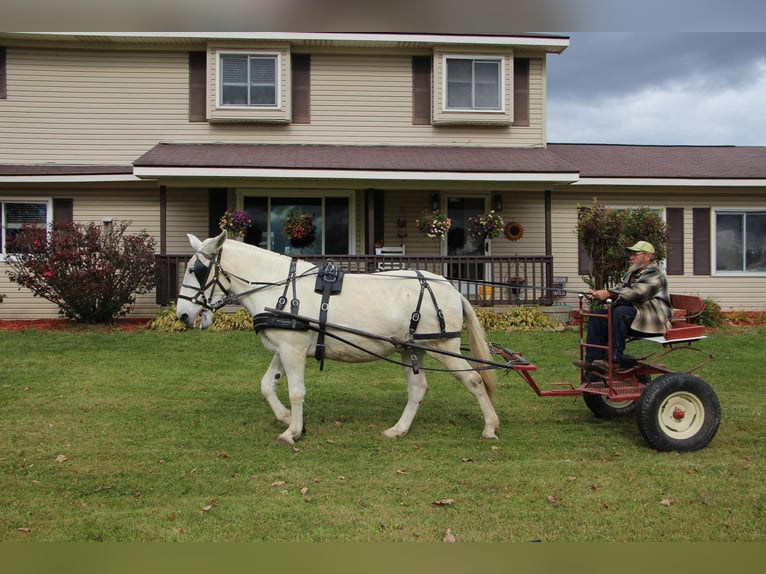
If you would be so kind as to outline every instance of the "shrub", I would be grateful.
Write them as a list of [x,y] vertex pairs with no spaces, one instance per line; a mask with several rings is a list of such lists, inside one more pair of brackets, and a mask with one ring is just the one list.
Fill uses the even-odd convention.
[[535,307],[517,306],[505,312],[500,312],[478,309],[476,311],[477,316],[485,331],[492,332],[515,330],[552,329],[561,325],[561,323],[553,320],[541,310]]
[[[253,330],[253,319],[249,312],[245,310],[239,310],[235,312],[219,312],[214,315],[213,322],[210,327],[209,331],[219,332],[241,330]],[[173,304],[162,309],[156,313],[154,319],[146,326],[150,330],[165,332],[175,332],[187,330],[187,327],[180,321],[176,318],[176,306]]]
[[73,223],[53,223],[49,229],[24,225],[21,231],[7,239],[9,279],[31,290],[34,295],[58,304],[60,316],[83,323],[107,323],[127,314],[134,308],[136,295],[150,291],[156,284],[157,265],[154,250],[154,239],[145,231],[135,234],[125,233],[130,221],[113,222],[109,230],[93,222],[87,224]]
[[619,282],[623,274],[629,266],[627,247],[640,240],[649,241],[654,247],[657,261],[666,259],[668,235],[667,227],[661,216],[647,208],[612,209],[602,204],[594,202],[592,206],[578,206],[577,238],[590,258],[590,272],[582,279],[593,289],[602,289]]
[[703,300],[704,308],[698,319],[698,323],[704,326],[711,327],[721,327],[724,323],[724,316],[720,306],[713,298],[707,298]]

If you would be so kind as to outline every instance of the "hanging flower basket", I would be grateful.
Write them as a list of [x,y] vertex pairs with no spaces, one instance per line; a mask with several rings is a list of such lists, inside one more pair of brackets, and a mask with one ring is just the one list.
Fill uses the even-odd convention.
[[438,210],[432,211],[428,210],[424,210],[416,220],[415,223],[419,231],[428,237],[441,240],[446,236],[451,226],[451,219]]
[[469,234],[474,237],[484,240],[497,238],[503,229],[504,222],[502,217],[493,210],[488,213],[468,218],[467,226]]
[[285,220],[282,225],[282,231],[289,241],[292,246],[298,248],[306,247],[315,241],[316,228],[313,219],[313,215],[306,213],[298,209],[292,211]]
[[504,229],[504,233],[505,237],[511,241],[516,241],[522,238],[524,234],[524,227],[520,223],[516,222],[511,222],[506,225]]
[[244,210],[237,210],[229,211],[227,210],[223,215],[219,221],[219,227],[222,231],[226,231],[229,236],[235,239],[242,239],[245,235],[247,231],[254,223]]

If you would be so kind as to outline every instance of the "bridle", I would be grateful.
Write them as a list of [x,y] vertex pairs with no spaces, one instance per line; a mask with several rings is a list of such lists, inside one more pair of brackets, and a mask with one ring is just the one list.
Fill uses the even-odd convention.
[[[220,250],[211,256],[198,250],[194,255],[195,260],[191,271],[196,278],[199,288],[182,282],[182,287],[190,289],[196,289],[196,293],[191,297],[180,293],[177,298],[187,300],[208,310],[213,312],[228,303],[231,299],[229,292],[232,282],[227,272],[220,267]],[[222,296],[214,298],[216,287],[220,289]],[[224,285],[221,280],[222,276],[228,282],[228,286]],[[208,260],[207,265],[202,259]],[[210,289],[210,295],[205,294]]]

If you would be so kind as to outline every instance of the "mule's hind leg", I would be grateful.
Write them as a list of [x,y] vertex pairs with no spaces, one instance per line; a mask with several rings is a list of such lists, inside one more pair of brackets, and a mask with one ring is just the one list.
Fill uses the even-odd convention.
[[290,410],[285,407],[276,394],[277,383],[285,377],[285,372],[278,354],[274,354],[268,369],[261,380],[261,392],[263,396],[272,409],[277,419],[286,425],[290,425],[290,418],[291,414]]
[[[394,438],[402,436],[408,432],[420,405],[427,391],[428,387],[425,375],[422,369],[419,373],[415,374],[410,366],[404,368],[407,379],[408,387],[408,399],[404,410],[398,422],[392,427],[382,432],[382,435],[386,438]],[[411,358],[411,353],[401,353],[402,363],[407,363]],[[417,355],[418,364],[422,365],[423,357],[423,353],[419,352]]]
[[458,357],[454,357],[436,353],[430,354],[456,377],[477,400],[484,418],[484,428],[482,434],[482,438],[487,439],[497,439],[496,431],[499,427],[499,420],[481,376],[477,371],[465,369],[471,369],[471,365],[465,360]]

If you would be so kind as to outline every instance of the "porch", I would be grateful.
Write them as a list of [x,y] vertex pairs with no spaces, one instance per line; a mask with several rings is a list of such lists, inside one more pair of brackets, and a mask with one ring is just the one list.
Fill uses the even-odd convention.
[[[332,260],[348,273],[367,273],[396,269],[417,269],[432,272],[447,277],[474,306],[531,305],[551,305],[564,294],[566,278],[554,277],[552,256],[517,256],[513,257],[469,256],[367,255],[305,255],[302,259],[317,263]],[[175,300],[189,255],[158,255],[159,275],[157,289],[157,305],[167,305]]]

